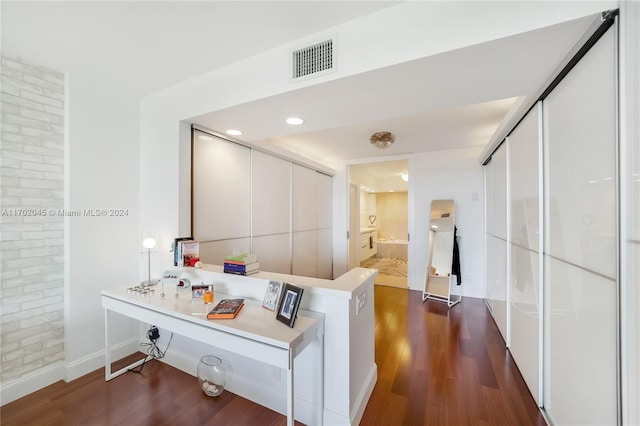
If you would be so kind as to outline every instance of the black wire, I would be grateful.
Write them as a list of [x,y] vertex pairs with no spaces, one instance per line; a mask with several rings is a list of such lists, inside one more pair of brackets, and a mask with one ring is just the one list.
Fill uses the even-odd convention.
[[149,348],[146,350],[147,354],[142,363],[136,371],[136,367],[126,370],[130,372],[141,374],[144,367],[147,362],[153,359],[160,359],[164,357],[169,347],[173,337],[173,333],[172,331],[170,338],[164,351],[159,348],[156,343],[157,339],[153,339],[149,337],[149,333],[146,334],[150,342],[148,343],[141,343],[140,346],[143,347]]

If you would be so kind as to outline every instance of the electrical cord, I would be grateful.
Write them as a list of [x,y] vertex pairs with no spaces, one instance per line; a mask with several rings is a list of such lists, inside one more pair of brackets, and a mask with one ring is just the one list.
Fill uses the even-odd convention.
[[147,362],[153,359],[160,359],[164,357],[171,343],[173,336],[173,332],[172,332],[166,347],[163,352],[156,343],[159,338],[159,330],[154,326],[149,329],[147,333],[148,343],[145,342],[140,344],[141,347],[147,347],[146,352],[147,354],[142,363],[139,367],[135,367],[127,370],[130,372],[141,374],[144,367]]

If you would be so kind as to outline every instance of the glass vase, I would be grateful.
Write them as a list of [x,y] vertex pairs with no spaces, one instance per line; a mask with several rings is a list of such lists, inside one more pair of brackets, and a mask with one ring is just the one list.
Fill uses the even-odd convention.
[[223,392],[226,381],[226,375],[222,359],[214,355],[206,355],[201,358],[197,368],[197,375],[199,384],[202,391],[208,396],[214,397],[219,395]]

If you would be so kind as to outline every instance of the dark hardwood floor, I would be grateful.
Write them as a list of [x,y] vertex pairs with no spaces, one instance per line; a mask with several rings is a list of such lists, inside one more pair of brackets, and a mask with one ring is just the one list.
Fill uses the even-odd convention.
[[547,425],[508,352],[501,336],[483,301],[479,299],[466,298],[449,310],[444,303],[432,301],[422,302],[421,293],[375,285],[376,338],[376,363],[378,367],[378,380],[360,424],[368,425]]
[[[545,423],[507,351],[500,335],[483,302],[478,299],[465,299],[450,310],[438,302],[421,302],[421,293],[389,287],[375,286],[376,337],[376,361],[378,368],[378,380],[361,421],[363,425],[541,425]],[[218,398],[208,398],[200,391],[195,378],[160,362],[152,361],[145,366],[142,374],[129,373],[105,383],[102,368],[69,383],[59,382],[1,407],[0,422],[3,426],[29,425],[283,425],[287,422],[284,416],[226,391]],[[137,354],[122,361],[127,362],[141,355]]]

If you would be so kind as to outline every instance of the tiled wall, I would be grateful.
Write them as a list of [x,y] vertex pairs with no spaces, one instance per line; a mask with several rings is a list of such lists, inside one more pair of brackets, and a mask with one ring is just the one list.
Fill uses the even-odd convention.
[[376,197],[376,209],[378,238],[391,239],[397,239],[406,240],[408,233],[408,197],[407,192],[394,192],[392,193],[378,193]]
[[1,240],[1,282],[0,305],[1,312],[0,381],[4,383],[56,362],[64,358],[64,320],[63,297],[64,267],[64,202],[64,121],[65,83],[64,74],[16,59],[1,57],[1,138],[0,183],[2,216],[0,220]]

